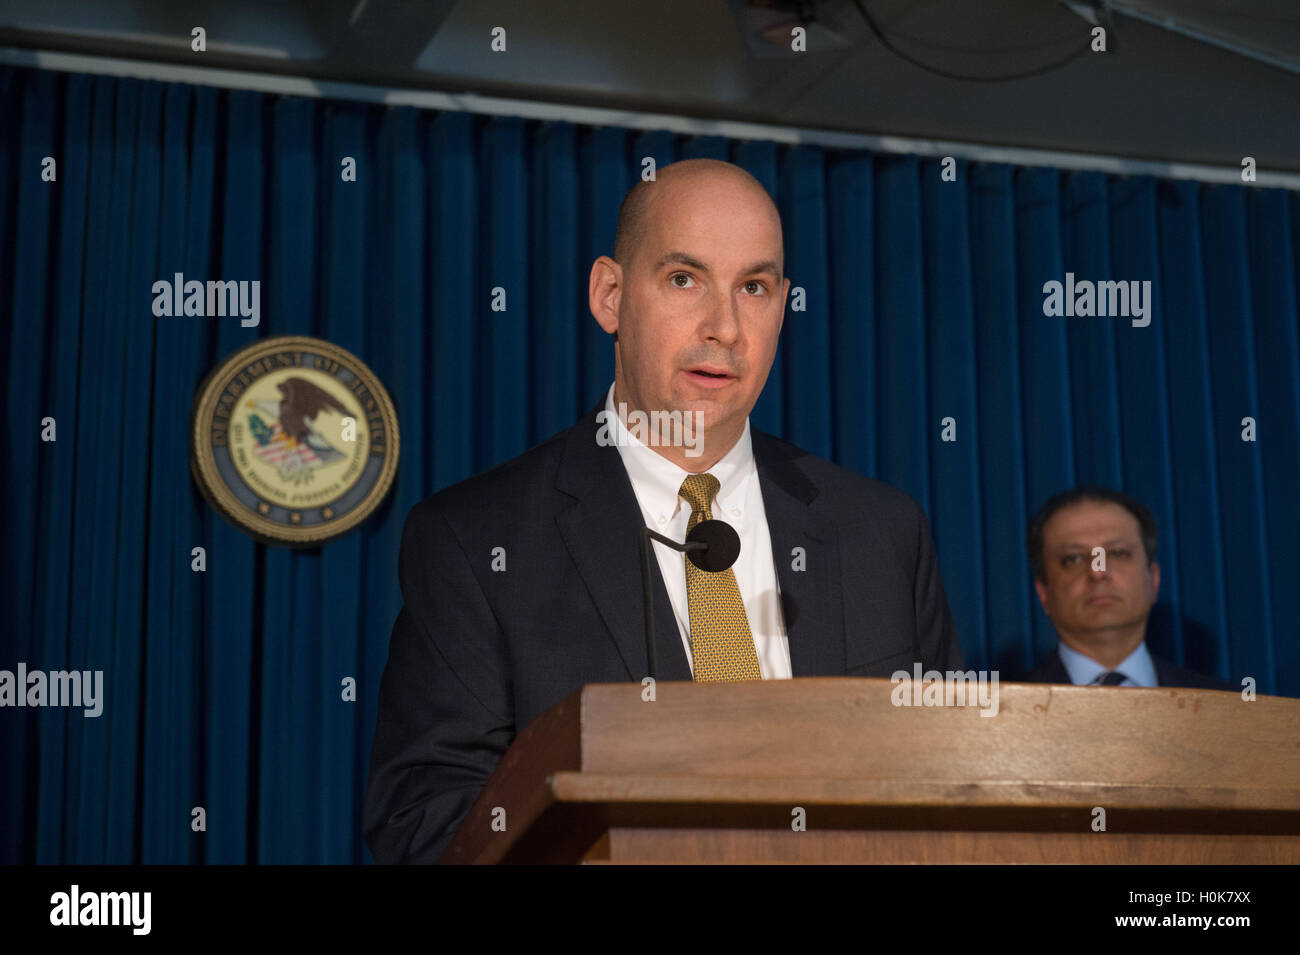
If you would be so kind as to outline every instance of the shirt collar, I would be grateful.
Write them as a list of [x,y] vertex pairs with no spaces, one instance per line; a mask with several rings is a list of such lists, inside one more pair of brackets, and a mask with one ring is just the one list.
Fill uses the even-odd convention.
[[[612,383],[606,395],[605,409],[607,420],[626,469],[641,498],[642,491],[647,495],[641,502],[652,518],[662,515],[672,519],[679,505],[686,505],[679,495],[682,483],[690,473],[675,464],[641,441],[629,431],[615,409],[613,399],[614,386]],[[708,472],[718,479],[720,486],[713,505],[714,518],[734,517],[733,511],[743,511],[744,494],[748,482],[756,471],[753,455],[749,420],[747,416],[743,433],[730,450]]]
[[[1096,678],[1111,671],[1091,658],[1069,647],[1063,642],[1058,642],[1058,654],[1072,682],[1077,685],[1091,684]],[[1141,641],[1132,653],[1113,669],[1124,674],[1128,681],[1142,687],[1156,687],[1158,683],[1152,659],[1144,641]]]

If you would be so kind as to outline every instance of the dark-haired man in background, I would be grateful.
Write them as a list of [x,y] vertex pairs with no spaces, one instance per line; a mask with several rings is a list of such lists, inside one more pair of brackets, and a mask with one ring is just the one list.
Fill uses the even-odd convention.
[[1025,682],[1070,683],[1082,685],[1165,686],[1228,690],[1237,689],[1221,680],[1187,670],[1150,652],[1145,643],[1147,620],[1159,590],[1160,568],[1155,559],[1158,543],[1156,521],[1148,509],[1129,495],[1106,488],[1086,486],[1059,493],[1045,503],[1031,521],[1027,544],[1037,594],[1060,639],[1057,649],[1024,677]]

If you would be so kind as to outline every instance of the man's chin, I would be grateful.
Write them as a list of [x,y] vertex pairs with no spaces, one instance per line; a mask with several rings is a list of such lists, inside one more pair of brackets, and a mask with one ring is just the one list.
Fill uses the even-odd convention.
[[735,399],[729,396],[693,393],[684,393],[674,396],[674,408],[683,412],[690,412],[698,416],[705,427],[710,427],[733,416],[735,408]]
[[1116,603],[1087,604],[1080,608],[1075,618],[1078,629],[1095,631],[1125,628],[1141,622],[1143,618],[1135,613],[1131,607]]

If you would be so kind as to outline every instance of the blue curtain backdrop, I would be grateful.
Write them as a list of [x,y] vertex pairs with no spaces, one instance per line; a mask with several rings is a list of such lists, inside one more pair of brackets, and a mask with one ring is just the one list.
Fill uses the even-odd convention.
[[[791,313],[754,425],[915,495],[931,515],[947,591],[969,665],[1018,673],[1055,644],[1032,590],[1023,544],[1028,514],[1051,493],[1085,480],[1124,488],[1149,504],[1160,522],[1163,583],[1149,638],[1158,652],[1221,677],[1255,676],[1262,692],[1300,695],[1300,359],[1297,352],[1298,196],[1279,190],[958,162],[956,182],[942,182],[938,160],[323,101],[123,79],[0,68],[0,368],[7,369],[3,463],[3,669],[104,669],[107,703],[99,719],[60,709],[1,711],[3,862],[367,862],[358,822],[388,632],[400,606],[395,565],[402,518],[419,498],[514,455],[577,420],[612,380],[612,346],[586,311],[586,275],[593,257],[611,250],[618,205],[645,157],[730,159],[751,171],[778,200],[786,228],[787,272],[806,293],[807,311]],[[262,336],[293,333],[322,336],[358,354],[385,382],[401,415],[402,461],[392,497],[359,531],[312,552],[258,545],[214,514],[197,493],[186,462],[189,407],[200,378],[226,354]],[[237,319],[153,318],[151,283],[180,271],[188,277],[262,281],[262,326],[242,329]],[[1072,271],[1081,278],[1152,280],[1153,322],[1043,316],[1043,283]],[[489,289],[507,289],[508,312],[490,311]],[[207,573],[190,571],[192,547],[207,548]],[[206,809],[207,833],[190,832],[191,809]],[[357,182],[340,181],[342,157],[356,158]],[[1242,442],[1242,418],[1257,419],[1259,441]],[[44,417],[57,419],[57,441],[39,440]],[[342,702],[340,684],[356,677],[358,702]],[[41,181],[44,156],[57,159],[57,181]],[[952,417],[958,440],[941,441],[941,419]]]

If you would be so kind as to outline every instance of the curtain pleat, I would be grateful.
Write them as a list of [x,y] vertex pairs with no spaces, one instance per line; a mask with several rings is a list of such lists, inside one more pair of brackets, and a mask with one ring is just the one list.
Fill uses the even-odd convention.
[[861,426],[862,421],[874,421],[876,410],[874,383],[867,371],[875,366],[875,339],[874,274],[870,264],[874,261],[873,229],[874,179],[871,157],[859,154],[831,155],[827,160],[827,191],[837,199],[827,205],[828,248],[835,249],[837,260],[859,263],[859,268],[830,270],[828,287],[831,328],[831,386],[834,390],[830,408],[836,462],[864,474],[876,474],[875,430]]
[[[984,569],[982,580],[977,580],[987,603],[988,665],[1010,673],[1022,673],[1036,660],[1030,620],[1036,602],[1025,567],[1025,541],[1029,504],[1024,466],[1026,418],[1022,415],[1022,378],[1018,357],[1021,351],[1018,310],[1019,266],[1017,260],[1015,173],[1009,165],[990,165],[969,167],[970,254],[975,347],[973,357],[979,413],[977,446],[979,466]],[[969,537],[963,541],[945,541],[944,550],[956,549],[958,558],[970,559],[975,548]],[[978,626],[978,621],[961,621],[959,633]],[[977,650],[963,636],[963,647],[977,660]],[[946,533],[943,525],[935,524],[935,535]]]
[[[498,123],[483,131],[479,142],[475,116],[467,114],[444,114],[433,117],[428,126],[429,180],[433,199],[428,225],[433,255],[426,265],[430,273],[427,310],[430,348],[421,367],[437,385],[428,399],[430,411],[424,434],[410,435],[413,452],[428,455],[425,487],[445,487],[473,473],[483,456],[475,447],[485,442],[489,451],[512,444],[511,430],[525,427],[526,409],[519,407],[520,414],[508,421],[500,410],[515,401],[510,390],[501,395],[479,383],[474,358],[495,360],[498,335],[489,298],[493,287],[505,288],[506,277],[492,274],[505,230],[487,212],[494,197],[490,189],[499,174],[499,141],[505,134]],[[479,409],[475,427],[465,427],[464,414],[467,407]],[[475,327],[483,329],[476,341]]]
[[[53,198],[58,217],[52,221],[57,234],[49,239],[36,233],[24,235],[23,242],[49,242],[54,259],[46,262],[40,274],[22,273],[50,288],[49,338],[45,361],[37,364],[33,355],[22,360],[33,363],[26,371],[14,366],[10,382],[19,382],[21,373],[43,376],[47,411],[55,420],[64,440],[45,445],[35,473],[43,490],[40,516],[44,525],[37,537],[36,580],[43,582],[32,591],[36,604],[35,630],[29,636],[45,660],[70,661],[69,628],[73,554],[74,496],[78,472],[75,440],[81,385],[79,374],[82,348],[81,323],[89,152],[89,124],[92,81],[86,76],[67,77],[64,95],[51,101],[60,135],[49,144],[61,153],[58,166],[63,185]],[[60,708],[43,711],[39,745],[37,804],[50,808],[32,826],[14,827],[29,843],[23,858],[54,862],[62,857],[67,840],[67,808],[70,804],[71,722],[82,718]]]
[[[1184,656],[1188,666],[1199,665],[1218,673],[1228,664],[1225,649],[1228,630],[1218,473],[1213,452],[1216,431],[1210,390],[1209,319],[1207,312],[1201,259],[1203,243],[1197,184],[1185,182],[1157,184],[1160,266],[1157,275],[1162,307],[1153,324],[1159,321],[1168,374],[1169,422],[1174,494],[1166,504],[1180,519],[1165,528],[1165,540],[1161,550],[1162,566],[1175,565],[1182,606],[1182,632]],[[1172,592],[1162,586],[1162,608]]]
[[[0,568],[12,599],[5,602],[15,660],[29,659],[38,652],[61,654],[65,649],[58,643],[51,647],[37,629],[39,601],[35,599],[37,575],[41,506],[49,503],[37,478],[42,444],[36,440],[10,441],[0,465],[5,489],[12,494],[4,518],[4,551]],[[48,307],[52,219],[55,213],[53,189],[27,190],[0,198],[0,225],[5,231],[0,278],[4,283],[0,301],[14,315],[44,315]],[[3,97],[0,118],[15,142],[0,160],[0,173],[11,183],[28,171],[39,180],[43,160],[53,152],[57,115],[55,78],[46,74],[23,86],[10,77],[0,82]],[[39,434],[53,394],[47,394],[40,371],[47,361],[47,324],[43,321],[12,322],[1,337],[8,379],[4,392],[6,432],[31,437]],[[64,732],[65,716],[49,713],[47,720],[19,719],[4,734],[1,751],[9,766],[33,766],[36,749],[49,746],[46,740]],[[37,792],[38,780],[32,773],[8,772],[0,783],[0,810],[29,804]],[[0,844],[7,853],[32,854],[32,835],[21,827],[8,827]]]
[[[1070,325],[1062,318],[1044,315],[1044,285],[1050,281],[1065,282],[1067,269],[1062,244],[1063,225],[1061,201],[1062,175],[1054,169],[1020,169],[1015,175],[1017,267],[1017,309],[1020,345],[1021,407],[1024,423],[1023,467],[1026,481],[1027,506],[1031,511],[1052,494],[1078,482],[1071,389]],[[1033,659],[1050,653],[1057,643],[1056,633],[1039,606],[1031,611]]]
[[1300,598],[1300,554],[1292,544],[1300,527],[1300,499],[1296,478],[1300,473],[1300,348],[1298,344],[1296,251],[1293,199],[1280,189],[1247,193],[1247,236],[1254,344],[1261,415],[1269,431],[1259,448],[1263,487],[1262,508],[1269,590],[1265,611],[1272,610],[1272,644],[1266,647],[1268,671],[1275,674],[1295,674],[1300,663]]
[[777,198],[782,211],[786,250],[785,269],[793,276],[791,294],[795,294],[795,285],[807,292],[799,303],[787,302],[787,318],[782,326],[785,372],[785,438],[819,456],[830,458],[832,451],[832,418],[826,411],[831,405],[831,333],[828,290],[829,262],[826,183],[821,148],[801,146],[786,151],[780,169],[780,187]]
[[1230,667],[1245,673],[1272,672],[1272,632],[1270,578],[1266,550],[1267,535],[1260,441],[1242,440],[1251,420],[1268,419],[1257,390],[1254,313],[1250,287],[1244,190],[1217,186],[1206,189],[1202,198],[1205,243],[1203,272],[1207,303],[1215,454],[1220,475],[1218,508],[1223,515],[1228,631],[1234,638],[1228,646]]
[[[210,864],[233,864],[258,858],[249,851],[256,839],[249,816],[251,782],[258,765],[256,732],[261,702],[253,687],[254,665],[264,628],[259,611],[265,612],[267,551],[208,508],[204,512],[208,558],[205,579],[209,609],[204,666],[206,706],[204,809],[208,826],[203,859]],[[266,124],[263,117],[264,98],[251,91],[230,91],[224,98],[224,114],[218,116],[217,172],[211,252],[221,280],[263,281],[264,205],[268,189],[264,172]],[[242,321],[207,321],[217,340],[209,354],[217,360],[265,336],[261,328],[243,327]],[[270,558],[273,571],[277,562],[291,559],[278,553]],[[286,642],[292,635],[281,631],[273,639]],[[307,686],[311,676],[303,672],[297,676]],[[314,555],[303,555],[297,563],[312,562]],[[283,591],[271,598],[285,599]]]
[[[1299,197],[1286,191],[959,161],[898,155],[335,102],[3,67],[0,72],[0,364],[7,370],[0,591],[7,614],[0,668],[103,670],[103,716],[57,707],[7,711],[0,802],[6,820],[0,861],[111,863],[368,862],[359,827],[379,681],[399,606],[396,555],[406,512],[426,495],[511,458],[573,422],[603,395],[613,375],[612,344],[588,314],[591,261],[612,251],[618,204],[651,159],[724,158],[750,171],[779,204],[794,306],[752,424],[915,496],[930,516],[948,597],[969,665],[1016,675],[1054,647],[1056,636],[1034,593],[1024,547],[1029,516],[1047,496],[1083,481],[1122,487],[1150,506],[1159,523],[1162,584],[1147,636],[1155,652],[1228,679],[1254,676],[1261,692],[1300,695],[1300,495]],[[190,404],[203,376],[235,349],[278,333],[321,336],[355,353],[382,379],[400,414],[401,460],[392,494],[362,527],[321,547],[297,550],[259,545],[214,513],[195,488],[188,466]],[[152,314],[153,282],[183,278],[260,281],[261,323]],[[1077,280],[1151,281],[1151,322],[1044,314],[1044,283]],[[41,181],[43,157],[57,159],[57,180]],[[56,419],[57,441],[40,440],[43,418]]]
[[931,503],[929,513],[933,523],[941,573],[953,618],[965,621],[961,640],[975,652],[988,654],[983,553],[962,546],[982,539],[980,452],[982,439],[978,424],[975,336],[970,225],[969,169],[965,162],[955,165],[956,180],[944,181],[941,162],[926,160],[920,166],[923,288],[927,358],[928,414],[922,428],[930,454]]

